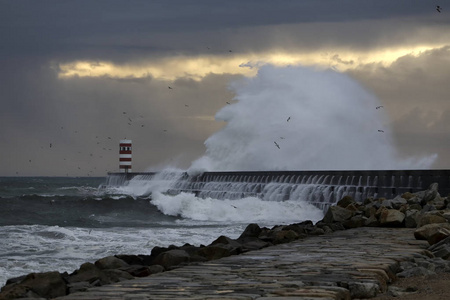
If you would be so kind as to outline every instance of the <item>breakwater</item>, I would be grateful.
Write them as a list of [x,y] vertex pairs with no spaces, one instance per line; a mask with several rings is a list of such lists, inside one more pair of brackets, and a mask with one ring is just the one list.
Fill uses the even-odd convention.
[[[406,192],[412,193],[426,189],[433,183],[438,183],[442,195],[448,195],[450,191],[450,170],[378,170],[356,171],[333,171],[248,171],[206,172],[194,175],[183,173],[176,176],[170,174],[163,176],[158,176],[158,180],[164,180],[171,181],[165,193],[174,195],[183,192],[189,192],[194,194],[198,197],[220,199],[238,199],[246,197],[257,197],[273,201],[293,200],[302,199],[324,209],[347,195],[352,197],[357,201],[361,201],[369,197],[382,198],[393,198]],[[106,184],[110,186],[117,186],[126,184],[131,180],[149,181],[155,178],[160,173],[109,173]]]

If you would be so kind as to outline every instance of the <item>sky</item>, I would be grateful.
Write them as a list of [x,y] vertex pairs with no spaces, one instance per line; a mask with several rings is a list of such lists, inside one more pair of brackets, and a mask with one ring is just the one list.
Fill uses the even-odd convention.
[[294,0],[243,0],[85,1],[26,1],[0,0],[0,139],[1,145],[0,176],[105,176],[107,172],[118,172],[118,141],[125,138],[133,140],[133,171],[156,171],[168,166],[186,168],[205,153],[205,140],[227,124],[215,118],[216,113],[225,106],[237,101],[229,83],[257,76],[259,68],[267,64],[282,68],[289,66],[314,66],[348,75],[380,100],[387,117],[395,146],[403,156],[438,155],[432,169],[450,169],[450,21],[450,1],[354,0]]

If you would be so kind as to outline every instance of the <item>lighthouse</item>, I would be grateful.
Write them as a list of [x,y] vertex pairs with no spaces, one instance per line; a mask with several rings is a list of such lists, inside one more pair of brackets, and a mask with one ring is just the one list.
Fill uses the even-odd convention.
[[130,140],[120,140],[119,161],[119,166],[120,172],[124,172],[127,173],[132,171],[132,141]]

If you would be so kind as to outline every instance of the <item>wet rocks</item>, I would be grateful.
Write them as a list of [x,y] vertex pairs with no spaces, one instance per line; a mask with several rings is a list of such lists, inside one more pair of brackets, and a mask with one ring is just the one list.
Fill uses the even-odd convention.
[[31,273],[25,276],[19,278],[8,280],[6,284],[2,289],[0,295],[0,299],[32,298],[53,298],[66,295],[67,284],[63,278],[63,275],[58,272],[47,272],[43,273]]
[[434,223],[432,224],[428,224],[418,228],[415,232],[414,235],[416,239],[427,240],[430,245],[433,245],[445,239],[450,236],[450,224],[448,223]]

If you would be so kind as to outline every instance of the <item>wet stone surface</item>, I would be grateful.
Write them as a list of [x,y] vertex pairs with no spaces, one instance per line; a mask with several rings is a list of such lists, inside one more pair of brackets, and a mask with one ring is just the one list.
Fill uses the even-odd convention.
[[429,245],[426,241],[414,239],[414,229],[404,228],[381,228],[361,227],[308,238],[207,262],[199,263],[142,278],[133,279],[90,289],[84,292],[76,293],[55,299],[216,299],[343,299],[370,298],[387,290],[387,286],[395,279],[402,262],[429,255],[427,249]]

